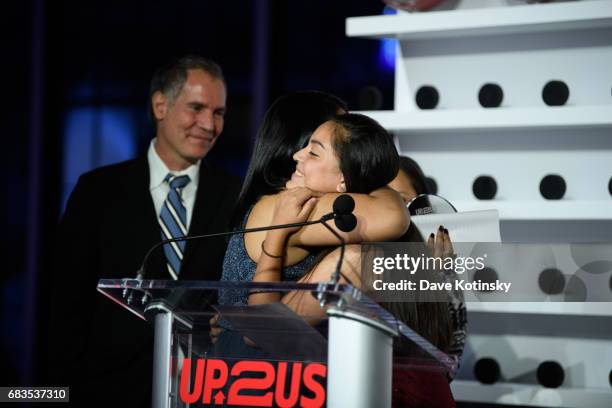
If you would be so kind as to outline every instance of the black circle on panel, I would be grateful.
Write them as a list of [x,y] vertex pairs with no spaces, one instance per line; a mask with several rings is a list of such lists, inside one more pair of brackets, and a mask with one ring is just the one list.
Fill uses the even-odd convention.
[[582,302],[586,301],[587,297],[587,288],[583,280],[577,276],[572,276],[568,281],[565,288],[564,295],[564,301],[569,302]]
[[542,271],[539,276],[538,281],[539,286],[542,291],[547,294],[553,295],[562,293],[565,286],[565,278],[561,271],[555,268],[547,268]]
[[473,184],[473,193],[476,198],[483,200],[489,200],[494,198],[497,192],[497,184],[494,178],[488,175],[484,175],[476,178]]
[[429,194],[437,194],[438,190],[437,182],[436,182],[434,178],[430,177],[426,177],[426,181],[425,179],[427,189],[429,192]]
[[541,363],[538,367],[537,372],[537,378],[539,383],[545,387],[550,388],[557,388],[563,384],[565,375],[563,369],[560,364],[554,361],[546,361]]
[[612,176],[609,181],[608,188],[609,194],[612,195]]
[[569,97],[569,89],[567,85],[562,81],[558,80],[550,80],[544,87],[542,91],[542,97],[546,105],[551,106],[560,106],[564,105],[567,101]]
[[611,388],[612,386],[612,370],[610,370],[609,377],[609,381]]
[[[498,278],[498,274],[493,268],[489,267],[483,267],[485,268],[476,271],[473,276],[473,282],[480,281],[486,283],[494,283]],[[478,290],[484,292],[490,292],[493,290]]]
[[476,379],[480,382],[484,384],[492,384],[498,381],[501,373],[499,365],[495,359],[486,357],[488,358],[482,358],[477,361],[474,366],[474,375]]
[[557,200],[561,199],[564,195],[566,191],[566,184],[562,176],[554,174],[549,174],[542,178],[540,185],[540,192],[543,197],[550,200]]
[[378,87],[372,86],[367,86],[360,89],[358,97],[359,104],[360,110],[378,110],[382,109],[383,105],[383,95],[381,91]]
[[609,281],[609,288],[611,292],[612,290],[612,276],[611,274]]
[[426,85],[419,88],[416,94],[416,102],[417,106],[421,109],[434,109],[438,105],[439,99],[439,94],[435,87],[428,85]]
[[590,274],[598,275],[605,274],[612,271],[612,252],[610,251],[602,250],[602,246],[595,246],[580,244],[570,244],[570,253],[573,261],[578,266],[580,270]]
[[480,89],[478,96],[479,102],[482,107],[488,108],[492,108],[499,107],[503,100],[503,91],[501,87],[497,84],[491,83],[485,83]]

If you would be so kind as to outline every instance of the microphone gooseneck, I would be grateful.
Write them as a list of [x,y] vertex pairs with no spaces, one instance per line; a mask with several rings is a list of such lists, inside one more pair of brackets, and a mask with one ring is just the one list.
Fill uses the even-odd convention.
[[[351,232],[356,226],[357,222],[356,217],[352,213],[354,209],[355,205],[354,199],[349,195],[341,195],[333,202],[334,218],[334,222],[338,229],[344,232]],[[331,276],[330,280],[327,285],[337,290],[338,283],[341,275],[349,284],[353,284],[348,277],[341,272],[341,269],[345,253],[345,247],[346,243],[343,237],[334,230],[324,220],[322,223],[340,242],[340,255],[334,272]],[[326,293],[322,291],[317,295],[321,307],[328,303],[328,297]]]
[[[137,273],[136,280],[144,280],[147,270],[146,266],[152,253],[164,245],[175,242],[201,239],[264,231],[286,228],[300,227],[317,224],[321,223],[340,240],[342,246],[344,246],[344,241],[340,235],[328,225],[325,222],[333,219],[338,229],[344,232],[348,232],[355,228],[356,224],[356,219],[352,212],[355,205],[353,198],[348,195],[341,195],[335,199],[333,206],[333,212],[324,215],[318,220],[253,228],[209,234],[196,235],[180,237],[159,241],[148,250]],[[340,263],[343,257],[343,247],[342,250]]]
[[[328,284],[332,286],[337,286],[340,276],[343,276],[348,283],[353,284],[348,277],[344,276],[341,271],[341,267],[343,262],[345,249],[345,239],[326,223],[333,219],[336,226],[340,231],[349,232],[355,228],[357,223],[356,217],[352,213],[356,204],[350,195],[341,195],[335,199],[332,207],[334,212],[323,215],[319,220],[253,228],[217,233],[198,235],[179,237],[160,241],[151,247],[143,259],[141,266],[137,272],[136,280],[143,281],[146,275],[146,268],[148,260],[154,251],[166,244],[181,241],[187,241],[199,239],[225,236],[286,228],[301,227],[320,223],[334,235],[340,241],[340,255],[334,272]],[[125,289],[123,293],[123,298],[127,297],[128,305],[134,301],[134,291]],[[326,297],[323,293],[319,300],[323,304],[327,302]],[[143,304],[149,300],[146,292],[141,300]]]

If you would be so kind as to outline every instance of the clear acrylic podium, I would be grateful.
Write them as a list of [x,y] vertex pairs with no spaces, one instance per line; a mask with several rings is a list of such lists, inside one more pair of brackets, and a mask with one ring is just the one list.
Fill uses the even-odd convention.
[[[204,406],[280,406],[389,407],[391,403],[391,383],[394,364],[404,370],[422,370],[452,373],[457,369],[457,359],[445,354],[352,286],[319,284],[187,281],[138,280],[132,279],[101,279],[98,284],[98,291],[130,312],[152,323],[155,333],[153,367],[153,395],[152,404],[153,408]],[[254,306],[225,306],[217,304],[218,294],[249,294],[257,291],[274,291],[284,296],[315,297],[325,304],[316,314],[309,315],[291,310],[281,302]],[[403,345],[401,358],[393,355],[393,343],[401,336]]]

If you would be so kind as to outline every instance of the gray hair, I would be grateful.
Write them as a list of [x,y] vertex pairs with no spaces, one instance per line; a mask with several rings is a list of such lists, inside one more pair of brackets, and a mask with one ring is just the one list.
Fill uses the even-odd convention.
[[[207,73],[212,77],[222,82],[226,88],[227,85],[221,67],[214,61],[195,55],[189,55],[176,59],[167,65],[157,70],[153,76],[150,86],[149,103],[155,93],[159,91],[167,97],[172,104],[181,92],[190,70],[201,70]],[[155,116],[152,110],[152,106],[150,106],[149,113],[151,118],[155,123]]]

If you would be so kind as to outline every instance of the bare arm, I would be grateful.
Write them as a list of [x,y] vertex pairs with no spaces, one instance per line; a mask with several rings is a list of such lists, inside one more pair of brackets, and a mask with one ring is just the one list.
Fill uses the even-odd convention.
[[[281,282],[281,272],[286,251],[286,243],[289,236],[300,228],[287,228],[268,231],[261,245],[261,250],[253,282]],[[276,202],[272,221],[272,225],[302,222],[307,220],[317,200],[313,195],[313,192],[305,188],[298,188],[287,190],[280,194]],[[274,292],[262,292],[249,295],[249,305],[262,304],[275,302],[281,300],[281,294]]]
[[[275,230],[269,231],[264,242],[262,244],[263,249],[258,262],[255,274],[253,278],[253,282],[281,282],[282,261],[285,250],[285,245],[287,238],[287,233],[283,230]],[[248,301],[249,305],[264,304],[280,301],[282,294],[275,292],[250,293]]]
[[[386,241],[396,239],[403,235],[409,227],[409,214],[399,193],[387,187],[383,187],[368,194],[350,194],[355,201],[355,209],[353,213],[357,219],[357,226],[353,231],[346,233],[337,229],[332,221],[327,223],[333,228],[344,238],[347,243],[355,243],[381,241]],[[337,245],[338,241],[323,225],[314,225],[304,227],[291,236],[288,243],[289,247],[302,246],[326,246]],[[333,202],[341,194],[329,193],[319,198],[316,206],[310,215],[309,220],[315,220],[332,211]]]
[[[409,214],[399,193],[387,187],[383,187],[368,194],[350,194],[355,201],[355,208],[354,213],[357,219],[357,226],[354,231],[347,233],[338,230],[333,221],[326,223],[343,237],[347,244],[364,242],[387,241],[397,239],[405,233],[409,226]],[[315,224],[310,226],[304,227],[289,237],[284,265],[292,265],[301,260],[308,255],[307,247],[318,246],[335,246],[339,244],[337,238],[328,231],[324,226]],[[246,227],[250,228],[274,225],[273,219],[278,200],[284,193],[280,193],[275,195],[262,197],[254,207],[250,215]],[[328,193],[319,197],[308,220],[317,220],[332,211],[333,202],[341,194],[335,193]],[[261,254],[261,243],[265,238],[266,232],[248,233],[244,239],[247,252],[253,261],[258,262]]]
[[[316,324],[326,318],[325,308],[321,307],[318,300],[309,293],[299,291],[289,292],[281,301],[311,324]],[[348,278],[355,287],[361,288],[361,245],[347,245],[341,267],[342,276],[340,278],[339,283],[344,284],[348,283],[344,277]],[[341,249],[337,248],[328,254],[307,274],[299,280],[299,283],[316,283],[329,281],[335,269],[340,256]]]

